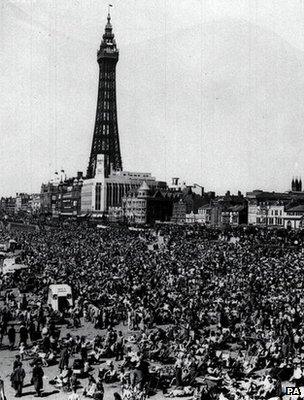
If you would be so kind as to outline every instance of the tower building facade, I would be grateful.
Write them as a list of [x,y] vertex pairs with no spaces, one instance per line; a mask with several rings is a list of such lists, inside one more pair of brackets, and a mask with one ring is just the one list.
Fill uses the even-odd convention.
[[116,91],[116,67],[119,57],[119,53],[113,33],[110,14],[108,14],[106,27],[100,47],[97,53],[97,61],[99,65],[99,79],[97,105],[96,114],[95,125],[87,174],[88,179],[94,178],[96,173],[97,159],[98,154],[104,155],[104,176],[108,177],[112,171],[118,171],[122,170],[122,164],[119,139],[117,116]]

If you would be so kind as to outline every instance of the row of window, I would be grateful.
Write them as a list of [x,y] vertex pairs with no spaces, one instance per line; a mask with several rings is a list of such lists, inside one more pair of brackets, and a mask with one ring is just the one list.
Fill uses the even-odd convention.
[[282,210],[271,210],[271,215],[273,215],[278,216],[278,215],[282,216]]
[[278,218],[268,217],[266,222],[266,218],[264,216],[263,218],[257,217],[256,220],[257,224],[265,224],[267,223],[269,225],[283,225],[283,220],[282,218]]

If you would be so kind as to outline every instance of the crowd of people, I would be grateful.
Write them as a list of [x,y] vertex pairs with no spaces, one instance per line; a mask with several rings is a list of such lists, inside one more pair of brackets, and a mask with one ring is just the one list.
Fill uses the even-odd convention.
[[[190,227],[167,225],[148,230],[131,230],[122,226],[110,226],[103,230],[84,223],[65,222],[56,226],[42,225],[38,231],[17,230],[10,233],[3,227],[1,241],[12,239],[19,245],[18,257],[28,268],[14,273],[0,276],[0,288],[3,298],[0,316],[0,344],[7,334],[10,350],[18,350],[11,378],[17,396],[21,396],[24,377],[23,358],[30,358],[36,396],[42,396],[44,368],[58,364],[58,373],[51,382],[56,389],[66,391],[72,400],[79,398],[80,377],[87,377],[81,395],[100,400],[104,398],[106,384],[120,382],[121,394],[115,393],[115,399],[141,399],[158,392],[167,397],[191,397],[196,400],[241,400],[283,398],[283,382],[304,387],[304,300],[301,295],[304,285],[303,233],[299,232],[241,227],[224,231],[194,226]],[[60,313],[54,311],[47,303],[47,291],[50,284],[68,284],[72,288],[74,304]],[[85,324],[92,324],[97,331],[93,338],[72,334],[69,328],[77,329]],[[65,319],[68,333],[62,334],[59,323]],[[97,377],[92,372],[95,365],[99,365]]]

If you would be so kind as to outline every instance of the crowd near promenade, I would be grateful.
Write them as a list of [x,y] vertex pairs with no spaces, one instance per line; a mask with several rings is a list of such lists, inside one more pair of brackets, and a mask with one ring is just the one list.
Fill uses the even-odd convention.
[[[284,394],[287,386],[304,387],[304,273],[303,232],[250,227],[222,230],[193,226],[162,225],[152,229],[131,230],[124,226],[104,226],[100,229],[87,223],[65,222],[54,225],[41,223],[39,230],[8,230],[4,220],[0,235],[0,242],[15,240],[19,262],[28,267],[11,274],[0,275],[0,373],[4,390],[0,391],[0,399],[12,396],[28,398],[29,388],[32,396],[74,400],[89,398],[97,399],[138,400],[147,398],[182,397],[198,400],[304,399],[304,395],[290,397]],[[66,302],[60,312],[52,309],[48,302],[48,287],[54,284],[65,284],[71,286],[73,303]],[[1,369],[1,354],[5,354],[6,370]]]

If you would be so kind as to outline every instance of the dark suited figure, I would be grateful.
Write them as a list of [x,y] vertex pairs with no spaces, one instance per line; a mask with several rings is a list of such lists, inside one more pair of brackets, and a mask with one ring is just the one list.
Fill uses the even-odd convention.
[[9,349],[12,350],[14,349],[16,337],[16,332],[14,327],[12,324],[8,330]]
[[32,374],[32,382],[33,382],[36,393],[35,397],[41,397],[41,392],[43,388],[43,380],[44,372],[41,365],[41,361],[37,361],[33,369]]
[[23,383],[24,385],[25,372],[22,366],[22,365],[21,361],[14,370],[11,376],[12,387],[14,388],[16,392],[15,397],[21,397],[22,395]]

